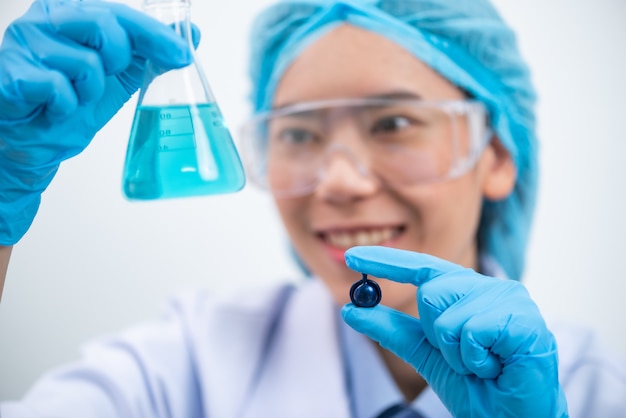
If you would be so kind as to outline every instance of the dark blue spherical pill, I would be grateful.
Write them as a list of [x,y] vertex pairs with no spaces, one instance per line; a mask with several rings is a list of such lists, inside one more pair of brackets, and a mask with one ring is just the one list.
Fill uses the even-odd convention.
[[365,274],[362,279],[353,284],[350,290],[350,297],[352,302],[355,306],[368,308],[376,306],[381,301],[382,293],[378,284],[374,281],[367,279]]

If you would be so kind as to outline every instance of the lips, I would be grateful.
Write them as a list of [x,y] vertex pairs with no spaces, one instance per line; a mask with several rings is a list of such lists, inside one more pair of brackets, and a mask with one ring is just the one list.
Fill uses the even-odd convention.
[[392,227],[357,228],[348,230],[336,230],[321,232],[317,235],[327,244],[338,249],[345,250],[354,246],[377,245],[381,245],[386,242],[391,240],[401,234],[404,228],[397,226]]

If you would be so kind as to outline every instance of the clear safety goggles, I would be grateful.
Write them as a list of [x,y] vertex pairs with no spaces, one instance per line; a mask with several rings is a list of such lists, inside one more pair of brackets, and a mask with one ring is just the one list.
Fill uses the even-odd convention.
[[492,135],[487,123],[487,111],[482,103],[468,100],[450,101],[429,101],[410,99],[355,98],[351,99],[336,99],[299,103],[256,115],[242,127],[241,152],[248,176],[252,182],[270,191],[278,198],[296,197],[312,193],[336,158],[346,158],[362,176],[371,176],[389,187],[420,184],[455,178],[465,173],[474,166]]

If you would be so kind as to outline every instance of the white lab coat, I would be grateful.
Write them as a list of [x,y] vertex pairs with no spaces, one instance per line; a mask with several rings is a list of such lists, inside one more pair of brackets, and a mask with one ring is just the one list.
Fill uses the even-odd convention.
[[[66,418],[111,417],[189,418],[194,417],[235,418],[349,418],[350,412],[337,326],[337,309],[324,286],[313,279],[292,292],[288,287],[280,286],[215,297],[203,292],[185,295],[176,299],[164,319],[158,322],[131,329],[119,336],[106,338],[88,346],[81,362],[53,372],[39,382],[21,402],[2,404],[1,418],[60,417]],[[587,334],[572,334],[569,329],[562,339],[555,331],[561,347],[560,370],[572,417],[626,417],[626,370],[621,363],[607,358]]]

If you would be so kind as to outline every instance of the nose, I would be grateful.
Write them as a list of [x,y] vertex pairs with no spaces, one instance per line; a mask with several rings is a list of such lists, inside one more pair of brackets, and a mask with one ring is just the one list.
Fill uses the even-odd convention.
[[319,168],[317,186],[315,190],[315,195],[330,203],[339,204],[351,203],[363,199],[376,193],[380,187],[380,180],[370,172],[364,165],[359,163],[355,156],[347,149],[343,147],[340,149],[336,148],[328,152],[323,165]]

